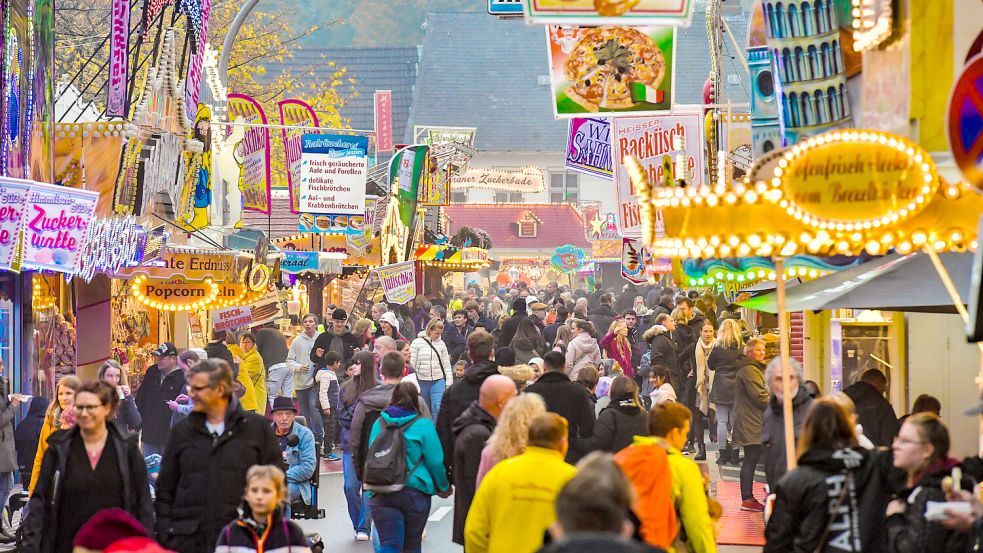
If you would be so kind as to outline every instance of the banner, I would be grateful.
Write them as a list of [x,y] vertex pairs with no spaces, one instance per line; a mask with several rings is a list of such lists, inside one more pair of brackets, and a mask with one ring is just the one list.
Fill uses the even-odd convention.
[[394,177],[398,177],[399,187],[398,195],[400,219],[406,227],[411,228],[415,215],[421,175],[428,149],[426,146],[416,146],[403,149],[397,155],[397,159],[391,162],[390,183]]
[[113,0],[112,10],[110,54],[109,72],[106,107],[106,115],[112,117],[126,117],[126,104],[128,77],[128,45],[130,14],[130,7],[129,0]]
[[387,301],[402,305],[416,297],[415,261],[408,261],[376,268],[379,276]]
[[303,134],[301,145],[301,158],[299,208],[301,212],[310,213],[352,215],[364,216],[367,166],[368,137],[324,134]]
[[212,327],[213,331],[222,331],[234,329],[249,325],[253,322],[252,309],[248,306],[235,306],[227,308],[211,310]]
[[358,215],[329,215],[306,213],[301,213],[298,219],[298,230],[301,232],[308,232],[338,234],[360,234],[365,232],[365,225],[364,216]]
[[[704,161],[703,118],[698,108],[691,113],[680,113],[655,117],[615,118],[612,141],[614,160],[614,174],[618,198],[618,223],[622,237],[637,238],[641,236],[641,223],[637,193],[623,165],[624,156],[631,155],[637,158],[653,183],[660,183],[667,179],[671,181],[673,175],[665,175],[665,167],[673,168],[676,179],[685,177],[688,187],[698,187],[705,184]],[[679,151],[675,150],[681,141],[683,149]]]
[[[197,110],[200,96],[202,67],[205,53],[208,43],[208,30],[211,7],[211,0],[201,0],[201,10],[200,31],[196,34],[192,33],[193,48],[190,50],[187,65],[187,73],[185,81],[185,109],[187,114],[193,113]],[[193,25],[189,12],[189,25]]]
[[453,166],[449,163],[445,169],[438,168],[438,162],[431,149],[430,155],[426,155],[424,168],[420,184],[418,199],[419,205],[426,206],[445,206],[450,204],[450,188]]
[[548,25],[548,47],[554,114],[559,117],[568,117],[586,114],[606,114],[632,115],[651,114],[670,111],[673,99],[675,27],[579,27],[567,25]]
[[634,284],[643,284],[648,281],[645,270],[649,256],[647,251],[638,239],[622,238],[622,251],[621,276],[626,280]]
[[[270,215],[271,194],[270,142],[269,131],[266,127],[246,127],[243,133],[243,139],[234,145],[233,154],[239,167],[238,181],[244,210],[255,211]],[[263,110],[257,101],[245,94],[228,94],[227,110],[230,121],[266,125],[268,121]]]
[[731,164],[732,172],[730,179],[735,181],[740,179],[749,172],[753,162],[753,143],[750,116],[747,112],[739,113],[731,113],[723,112],[719,114],[726,138],[726,143],[722,145]]
[[203,280],[208,277],[217,282],[234,280],[235,253],[231,251],[193,252],[183,252],[168,250],[162,254],[158,260],[139,266],[120,269],[115,276],[122,278],[129,278],[136,275],[143,275],[154,278],[165,279],[179,276],[189,280]]
[[287,251],[284,258],[280,263],[280,268],[282,272],[289,274],[299,274],[303,272],[319,272],[319,252]]
[[583,207],[582,213],[585,226],[585,234],[588,241],[618,241],[622,237],[618,234],[617,219],[616,214],[611,212],[601,213],[599,205],[587,205]]
[[613,179],[610,134],[610,122],[606,119],[582,118],[574,118],[570,120],[565,161],[565,167],[573,171],[602,177],[609,180]]
[[657,25],[674,25],[689,26],[692,17],[695,0],[643,0],[627,1],[569,0],[525,0],[527,19],[533,23],[556,23],[566,25],[625,25],[634,26]]
[[0,270],[8,270],[13,268],[21,234],[22,220],[26,200],[31,182],[2,178],[0,182]]
[[[299,213],[300,170],[302,154],[302,135],[311,133],[310,129],[282,129],[289,192],[291,213]],[[319,127],[319,120],[312,107],[304,101],[297,99],[289,99],[278,102],[281,124],[286,127]]]
[[543,171],[535,167],[526,167],[516,170],[491,169],[470,167],[465,172],[453,176],[451,185],[455,188],[479,188],[514,192],[535,193],[545,191],[545,177]]
[[97,192],[69,188],[35,182],[30,184],[24,211],[23,246],[22,265],[24,269],[45,270],[73,274],[78,262],[78,254],[84,244],[88,223],[92,219],[98,197]]
[[376,137],[376,153],[392,152],[394,148],[392,118],[392,90],[380,90],[374,92],[374,117]]
[[568,273],[581,270],[586,262],[586,253],[584,249],[567,244],[559,247],[555,249],[550,261],[551,266],[558,271],[564,273]]
[[415,142],[432,145],[444,142],[450,142],[462,144],[472,148],[474,147],[476,127],[452,127],[430,126],[414,126],[414,132]]

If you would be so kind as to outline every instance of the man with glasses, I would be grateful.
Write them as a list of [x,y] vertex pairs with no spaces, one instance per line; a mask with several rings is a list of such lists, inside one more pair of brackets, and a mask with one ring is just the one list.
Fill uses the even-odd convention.
[[232,372],[226,361],[207,359],[191,368],[188,375],[189,394],[194,403],[194,412],[175,426],[165,452],[157,485],[157,497],[155,508],[157,514],[156,531],[159,541],[169,549],[186,553],[211,553],[222,528],[237,517],[237,512],[246,483],[246,473],[251,466],[271,464],[282,467],[282,457],[271,426],[263,416],[244,411],[238,402],[233,402]]
[[165,342],[151,353],[158,361],[147,369],[135,398],[135,402],[142,420],[142,445],[144,457],[154,454],[162,454],[170,432],[172,415],[168,402],[173,401],[185,391],[186,381],[184,372],[179,370],[178,359],[179,352],[173,343]]

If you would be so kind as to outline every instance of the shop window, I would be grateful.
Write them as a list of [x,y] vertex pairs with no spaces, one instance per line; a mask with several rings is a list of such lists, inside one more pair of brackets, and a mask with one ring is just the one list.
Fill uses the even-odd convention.
[[519,238],[536,238],[538,234],[538,225],[542,222],[535,215],[528,211],[523,213],[517,222],[517,233]]
[[577,204],[579,201],[579,175],[571,172],[557,172],[550,174],[550,203],[566,203]]
[[451,195],[451,202],[460,204],[467,203],[468,199],[468,189],[461,189],[459,190],[452,190]]
[[523,203],[523,197],[521,192],[496,191],[494,197],[494,201],[496,204],[517,203]]

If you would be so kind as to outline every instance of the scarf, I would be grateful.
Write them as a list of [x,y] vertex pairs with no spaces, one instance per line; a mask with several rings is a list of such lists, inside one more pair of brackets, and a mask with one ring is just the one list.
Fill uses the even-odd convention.
[[714,373],[709,373],[707,365],[707,360],[714,347],[714,341],[708,345],[704,345],[702,338],[697,340],[695,348],[696,372],[697,380],[696,384],[698,397],[699,397],[698,407],[703,414],[707,414],[709,407],[709,391],[712,387],[714,379]]

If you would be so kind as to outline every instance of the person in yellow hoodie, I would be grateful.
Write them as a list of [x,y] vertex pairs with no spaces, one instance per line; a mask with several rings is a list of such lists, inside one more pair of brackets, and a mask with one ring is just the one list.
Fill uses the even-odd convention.
[[255,346],[255,337],[250,333],[245,333],[240,338],[240,346],[242,354],[237,380],[244,385],[245,393],[239,400],[245,410],[249,410],[265,416],[267,401],[266,378],[266,372],[264,364],[258,350]]
[[465,550],[469,553],[532,553],[542,546],[545,532],[556,519],[555,500],[560,490],[576,473],[576,469],[564,461],[568,446],[568,425],[564,418],[554,413],[542,413],[532,418],[529,424],[528,445],[524,453],[498,463],[484,478],[476,493],[465,523]]

